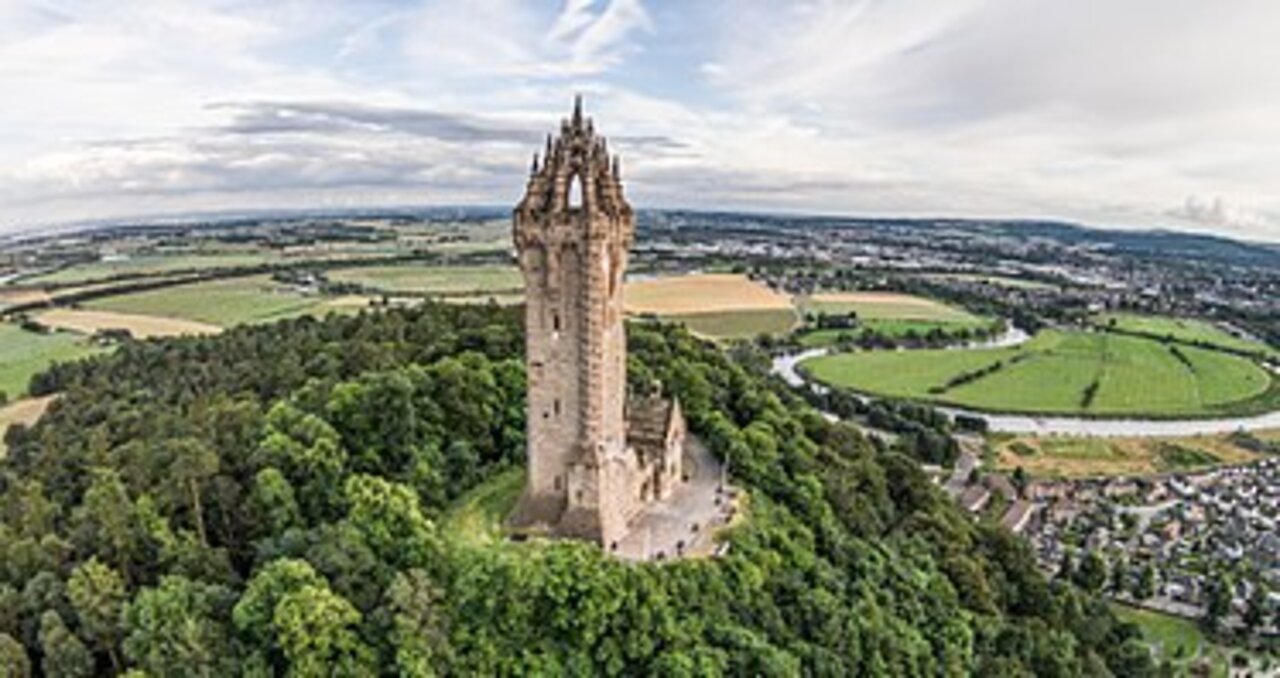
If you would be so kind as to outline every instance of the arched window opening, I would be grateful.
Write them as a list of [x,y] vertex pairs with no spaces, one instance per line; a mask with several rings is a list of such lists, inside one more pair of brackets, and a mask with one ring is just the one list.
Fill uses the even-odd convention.
[[570,209],[578,209],[583,207],[584,203],[584,190],[582,178],[580,174],[575,174],[570,178],[569,199],[569,205]]

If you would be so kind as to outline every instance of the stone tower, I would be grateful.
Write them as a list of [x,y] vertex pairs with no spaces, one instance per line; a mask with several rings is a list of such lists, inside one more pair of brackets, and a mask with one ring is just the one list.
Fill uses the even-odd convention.
[[594,133],[592,121],[584,117],[579,97],[570,118],[562,120],[558,137],[548,137],[543,159],[535,155],[524,197],[514,211],[513,235],[526,290],[526,354],[528,378],[528,482],[514,521],[517,525],[542,525],[559,534],[614,544],[625,534],[627,521],[642,502],[633,486],[641,471],[636,453],[628,445],[626,419],[626,358],[622,290],[629,249],[634,241],[634,215],[622,192],[618,159],[609,155],[605,140]]

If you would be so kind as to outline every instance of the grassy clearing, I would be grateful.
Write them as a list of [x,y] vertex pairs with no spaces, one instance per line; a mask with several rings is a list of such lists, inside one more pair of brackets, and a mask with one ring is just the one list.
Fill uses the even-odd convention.
[[0,391],[4,391],[12,400],[25,395],[32,375],[45,369],[55,362],[73,360],[99,352],[105,349],[93,345],[84,337],[73,334],[61,332],[42,334],[27,331],[13,324],[0,323]]
[[979,318],[963,310],[927,298],[904,294],[880,292],[840,292],[815,294],[801,300],[800,307],[806,313],[842,313],[855,312],[861,320],[908,320],[963,323],[982,322]]
[[503,522],[514,508],[525,483],[525,471],[523,467],[513,467],[495,475],[457,500],[441,518],[443,532],[462,542],[474,545],[494,543],[502,540]]
[[392,293],[460,294],[494,292],[506,292],[523,289],[523,280],[518,269],[511,266],[433,266],[420,264],[362,267],[331,270],[327,275],[331,281],[355,283],[375,290]]
[[1163,337],[1167,336],[1180,341],[1206,344],[1236,350],[1251,352],[1265,351],[1280,356],[1280,352],[1261,343],[1237,337],[1205,320],[1120,313],[1098,315],[1092,320],[1099,326],[1113,327],[1122,331],[1140,333]]
[[181,319],[105,311],[56,308],[39,314],[36,319],[46,326],[91,335],[100,330],[119,329],[128,330],[133,337],[141,339],[160,337],[207,334],[220,332],[222,327],[201,322]]
[[10,403],[0,408],[0,459],[3,459],[6,453],[4,438],[10,426],[17,424],[32,425],[42,416],[56,397],[56,395],[49,395],[36,398],[26,398]]
[[[1193,416],[1230,414],[1253,407],[1246,402],[1264,395],[1273,387],[1273,377],[1249,359],[1183,345],[1176,354],[1169,346],[1148,339],[1102,333],[1052,330],[1043,332],[1022,346],[995,349],[864,352],[821,357],[805,362],[804,367],[818,380],[874,394],[923,400],[994,411],[1099,415]],[[985,372],[984,376],[968,379],[964,376]]]
[[360,307],[351,305],[349,298],[331,298],[304,295],[270,280],[266,275],[201,282],[97,299],[83,304],[87,309],[182,319],[224,327],[245,323],[269,322],[304,315],[324,315],[330,312],[352,312]]
[[625,307],[628,312],[637,314],[648,313],[665,316],[717,313],[734,311],[785,310],[791,313],[793,306],[790,298],[742,275],[732,274],[696,274],[635,281],[628,283],[624,290]]
[[1101,438],[1070,436],[1018,436],[993,440],[998,468],[1006,470],[1022,467],[1026,472],[1039,477],[1070,477],[1143,474],[1199,468],[1219,464],[1241,464],[1257,459],[1257,454],[1234,444],[1226,434],[1165,438],[1136,437],[1126,438]]
[[[1171,615],[1121,604],[1113,603],[1112,608],[1118,617],[1139,627],[1145,640],[1154,650],[1157,660],[1170,662],[1177,676],[1211,676],[1215,678],[1231,676],[1276,676],[1275,657],[1269,658],[1255,651],[1222,645],[1214,642],[1204,634],[1196,622]],[[1233,659],[1243,659],[1245,663],[1236,667]]]
[[1170,615],[1120,604],[1112,604],[1113,610],[1120,619],[1140,626],[1144,638],[1153,648],[1158,658],[1175,661],[1192,659],[1199,656],[1206,651],[1211,644],[1205,637],[1197,624],[1193,621]]

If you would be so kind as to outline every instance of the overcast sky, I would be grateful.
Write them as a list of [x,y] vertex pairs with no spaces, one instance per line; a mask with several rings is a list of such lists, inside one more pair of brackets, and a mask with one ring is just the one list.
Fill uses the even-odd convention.
[[245,208],[515,203],[532,153],[581,91],[598,126],[621,153],[629,194],[636,206],[802,211],[823,213],[1065,218],[1107,227],[1161,226],[1280,241],[1280,0],[847,0],[840,2],[783,2],[775,0],[534,0],[395,1],[0,0],[0,230],[75,220]]

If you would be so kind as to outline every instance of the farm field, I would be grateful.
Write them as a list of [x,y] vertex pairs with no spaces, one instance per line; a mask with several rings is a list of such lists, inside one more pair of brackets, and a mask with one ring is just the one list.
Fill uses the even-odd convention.
[[968,322],[981,321],[978,317],[963,310],[926,298],[912,295],[884,292],[832,292],[812,295],[801,300],[800,307],[806,313],[814,312],[839,313],[855,312],[862,320],[912,320],[942,322]]
[[790,298],[742,275],[727,273],[706,273],[631,281],[625,285],[624,302],[627,312],[633,314],[650,314],[686,325],[693,332],[715,339],[738,339],[754,337],[762,333],[786,333],[793,329],[799,320]]
[[431,266],[418,264],[404,265],[359,267],[331,270],[327,274],[330,281],[353,283],[389,293],[422,293],[448,295],[491,292],[507,292],[523,289],[523,280],[518,269],[512,266]]
[[336,298],[304,295],[288,287],[275,283],[268,276],[262,275],[181,285],[97,299],[83,304],[86,309],[182,319],[224,327],[245,323],[267,322],[309,314],[323,315],[329,312],[352,312],[361,307],[352,305],[350,297]]
[[[1022,346],[996,349],[861,352],[820,357],[805,362],[802,367],[820,381],[874,394],[922,400],[992,411],[1102,415],[1191,416],[1236,413],[1241,403],[1273,389],[1273,377],[1249,359],[1183,345],[1176,354],[1169,346],[1146,339],[1096,332],[1046,330]],[[1092,387],[1092,398],[1085,392]]]
[[969,282],[977,282],[1010,288],[1029,289],[1050,289],[1055,287],[1054,285],[1034,280],[1005,276],[974,273],[943,273],[939,274],[926,274],[921,277],[934,280],[949,280]]
[[1246,463],[1257,458],[1257,454],[1237,445],[1226,434],[1167,438],[1136,437],[1130,438],[1103,438],[1072,436],[993,436],[992,445],[996,453],[996,467],[1003,470],[1011,470],[1018,467],[1036,477],[1073,477],[1147,474],[1192,469],[1221,464],[1235,464]]
[[36,318],[40,323],[53,328],[91,335],[101,330],[127,329],[134,338],[144,339],[158,337],[209,334],[221,331],[220,326],[184,319],[96,310],[86,310],[66,308],[56,308],[39,314]]
[[51,297],[47,292],[37,289],[27,289],[23,288],[15,289],[0,287],[0,310],[20,304],[48,301]]
[[797,322],[795,313],[789,310],[777,309],[775,310],[753,310],[723,311],[663,316],[664,320],[681,323],[694,333],[716,339],[750,339],[762,334],[784,334],[793,329]]
[[1100,326],[1112,326],[1123,331],[1143,333],[1161,336],[1170,336],[1178,340],[1189,342],[1197,342],[1244,351],[1266,351],[1274,355],[1280,355],[1280,352],[1264,344],[1235,336],[1207,321],[1197,319],[1118,313],[1098,315],[1093,321]]
[[91,262],[70,267],[24,280],[24,284],[60,284],[96,281],[124,274],[156,274],[190,270],[202,270],[256,265],[281,261],[280,255],[272,252],[247,250],[242,252],[149,254],[115,260]]
[[524,300],[523,292],[496,292],[489,294],[479,294],[460,296],[451,296],[440,298],[441,302],[454,304],[487,304],[492,302],[502,306],[520,305]]
[[839,293],[822,293],[799,299],[799,307],[804,314],[817,313],[839,314],[854,312],[858,317],[858,327],[850,329],[825,329],[806,332],[800,336],[800,343],[807,347],[829,346],[837,343],[842,333],[855,336],[865,329],[893,338],[902,338],[911,333],[923,335],[933,330],[952,332],[963,329],[976,330],[990,327],[994,321],[924,297],[894,293],[872,292],[843,292]]
[[26,394],[31,375],[46,369],[53,362],[73,360],[99,352],[105,349],[92,345],[85,337],[70,333],[60,332],[41,334],[28,331],[14,324],[0,323],[0,391],[4,391],[12,401]]
[[707,273],[647,279],[628,282],[624,291],[625,306],[629,313],[640,314],[649,313],[661,316],[748,310],[789,310],[793,308],[791,298],[743,275],[727,273]]
[[936,329],[945,332],[954,332],[961,329],[967,329],[971,331],[981,330],[992,326],[993,322],[974,317],[972,321],[951,322],[943,321],[876,319],[861,321],[858,327],[847,329],[823,329],[806,332],[799,337],[800,344],[809,348],[835,345],[843,333],[856,337],[866,328],[885,336],[897,339],[902,338],[913,332],[918,335],[922,336]]

